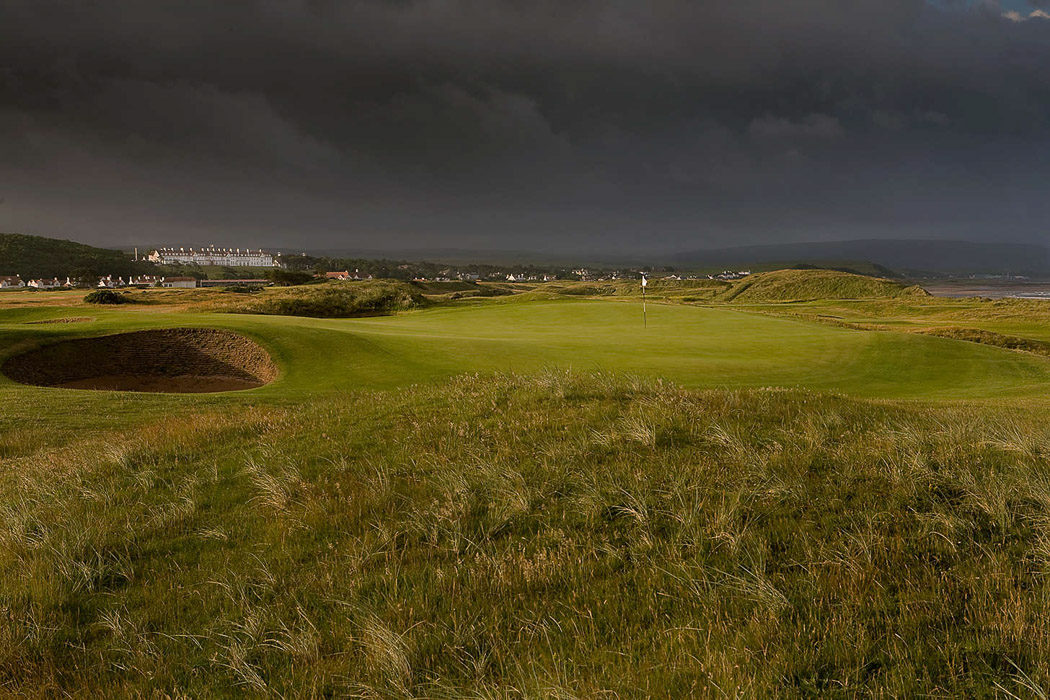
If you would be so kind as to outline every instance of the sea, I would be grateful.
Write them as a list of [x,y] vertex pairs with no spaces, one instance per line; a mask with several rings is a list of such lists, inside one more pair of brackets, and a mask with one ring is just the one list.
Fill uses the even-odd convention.
[[993,282],[960,280],[947,282],[928,282],[920,284],[934,296],[957,298],[970,297],[980,297],[996,299],[1005,298],[1035,299],[1050,300],[1050,283],[1042,282]]

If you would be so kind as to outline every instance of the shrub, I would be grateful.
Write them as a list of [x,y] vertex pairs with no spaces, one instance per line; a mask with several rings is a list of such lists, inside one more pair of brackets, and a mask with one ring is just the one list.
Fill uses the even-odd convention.
[[424,297],[407,284],[400,282],[375,281],[371,282],[333,282],[271,290],[253,297],[232,310],[245,313],[333,318],[382,315],[422,307],[427,303]]
[[98,289],[86,295],[83,300],[87,303],[112,305],[119,304],[133,303],[133,301],[128,295],[107,289]]
[[301,285],[313,281],[314,277],[310,273],[298,271],[289,271],[281,269],[273,269],[265,272],[264,277],[278,286],[286,286]]

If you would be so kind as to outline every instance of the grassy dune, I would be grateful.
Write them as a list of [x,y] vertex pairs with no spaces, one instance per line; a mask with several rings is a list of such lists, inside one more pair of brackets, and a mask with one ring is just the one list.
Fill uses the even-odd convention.
[[426,303],[425,299],[409,285],[401,282],[383,281],[361,284],[351,282],[331,281],[323,284],[297,287],[268,289],[256,294],[244,295],[232,299],[228,296],[214,305],[225,310],[241,313],[332,318],[379,315],[424,307]]
[[100,697],[706,697],[831,696],[1044,697],[1050,682],[1050,633],[1044,623],[1050,567],[1049,359],[1025,346],[999,346],[962,333],[943,338],[907,330],[1023,324],[1022,316],[901,293],[881,298],[800,302],[650,303],[648,329],[630,291],[582,299],[560,287],[509,297],[466,299],[388,316],[344,319],[213,313],[214,290],[145,292],[147,303],[111,308],[86,307],[71,295],[12,294],[0,297],[0,359],[43,343],[128,330],[188,326],[227,328],[255,338],[272,353],[282,375],[263,388],[210,396],[50,390],[0,380],[0,695]]
[[1050,641],[1044,621],[1050,534],[1050,434],[1038,416],[1007,408],[893,406],[792,391],[692,392],[661,383],[551,373],[461,379],[408,392],[350,393],[292,407],[170,406],[179,421],[155,414],[134,428],[87,419],[84,432],[61,448],[8,447],[0,512],[0,688],[45,697],[70,691],[106,697],[161,691],[200,695],[523,697],[787,695],[974,696],[1005,689],[1022,698],[1050,682]]
[[903,296],[928,296],[920,287],[906,287],[895,281],[830,270],[781,270],[749,276],[738,282],[720,298],[725,301],[751,302],[794,301],[820,299],[864,299],[893,298]]

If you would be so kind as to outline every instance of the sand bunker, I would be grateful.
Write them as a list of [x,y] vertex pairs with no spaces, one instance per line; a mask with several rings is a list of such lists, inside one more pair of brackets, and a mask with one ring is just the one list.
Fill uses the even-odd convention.
[[65,341],[45,346],[8,359],[0,368],[4,375],[21,384],[78,389],[190,393],[220,392],[254,388],[272,381],[277,375],[277,369],[267,352],[256,343],[241,335],[223,330],[186,328],[143,331]]

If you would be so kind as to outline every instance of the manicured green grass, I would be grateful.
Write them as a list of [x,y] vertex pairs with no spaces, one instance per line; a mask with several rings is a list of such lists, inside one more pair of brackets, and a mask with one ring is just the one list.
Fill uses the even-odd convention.
[[[137,309],[92,309],[95,322],[28,325],[32,311],[0,312],[0,333],[9,347],[22,347],[36,340],[153,327],[190,324],[231,328],[247,333],[269,347],[285,370],[281,381],[251,393],[262,397],[281,397],[308,392],[362,388],[388,388],[438,380],[466,372],[531,372],[550,367],[662,377],[693,388],[798,387],[880,397],[983,398],[1037,394],[1050,384],[1050,363],[1045,358],[959,341],[892,332],[869,332],[744,312],[728,308],[700,308],[682,305],[649,304],[647,327],[643,329],[640,304],[626,301],[559,300],[516,303],[482,301],[387,317],[356,319],[325,319],[177,313]],[[14,312],[13,323],[3,323]]]

